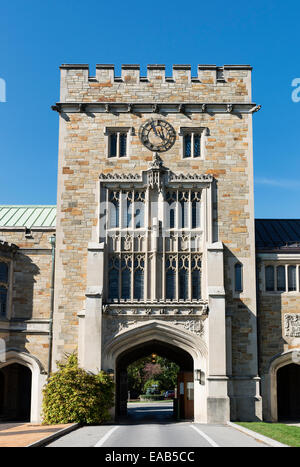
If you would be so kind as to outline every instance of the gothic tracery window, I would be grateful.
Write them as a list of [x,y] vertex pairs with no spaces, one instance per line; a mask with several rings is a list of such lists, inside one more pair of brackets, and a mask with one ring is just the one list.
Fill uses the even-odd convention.
[[[108,277],[107,296],[109,301],[117,302],[152,301],[162,300],[173,301],[189,301],[201,299],[201,265],[202,261],[201,248],[202,233],[201,228],[201,191],[190,188],[167,189],[162,195],[159,206],[150,201],[150,195],[146,188],[124,188],[107,189],[107,207],[109,220],[106,232],[106,239],[108,247]],[[157,216],[163,212],[163,216],[159,222]]]

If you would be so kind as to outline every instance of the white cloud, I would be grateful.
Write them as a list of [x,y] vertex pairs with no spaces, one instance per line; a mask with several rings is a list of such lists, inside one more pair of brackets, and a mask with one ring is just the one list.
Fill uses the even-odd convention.
[[300,189],[300,180],[296,180],[278,179],[265,178],[261,177],[257,177],[256,179],[255,177],[255,184],[257,185],[261,185],[272,186],[284,189],[288,189],[295,190]]

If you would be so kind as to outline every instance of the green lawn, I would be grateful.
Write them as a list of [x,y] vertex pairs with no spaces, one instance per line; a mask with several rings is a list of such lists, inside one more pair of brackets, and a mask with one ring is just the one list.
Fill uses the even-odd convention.
[[300,447],[300,427],[288,426],[286,424],[278,423],[249,422],[238,422],[237,424],[268,437],[280,442],[289,446],[296,447]]

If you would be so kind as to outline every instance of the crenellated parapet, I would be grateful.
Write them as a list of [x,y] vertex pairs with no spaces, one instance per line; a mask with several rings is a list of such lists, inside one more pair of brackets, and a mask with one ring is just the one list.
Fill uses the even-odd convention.
[[192,76],[191,64],[179,64],[173,65],[171,76],[166,76],[166,65],[156,64],[148,65],[146,76],[141,76],[140,65],[136,64],[123,64],[121,68],[121,76],[116,76],[114,64],[96,64],[96,74],[91,77],[88,64],[62,64],[61,68],[61,102],[144,102],[146,94],[149,102],[149,95],[153,94],[153,102],[167,102],[201,101],[206,102],[214,96],[214,102],[251,102],[251,73],[252,67],[248,65],[225,65],[221,66],[211,65],[197,65],[197,76]]

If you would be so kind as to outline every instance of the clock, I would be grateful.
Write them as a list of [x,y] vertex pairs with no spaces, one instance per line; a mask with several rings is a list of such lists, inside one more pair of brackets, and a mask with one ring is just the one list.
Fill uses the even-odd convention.
[[152,151],[159,152],[163,152],[168,150],[174,145],[176,138],[176,133],[174,129],[171,124],[164,120],[160,119],[148,119],[140,128],[139,133],[139,137],[143,145]]

